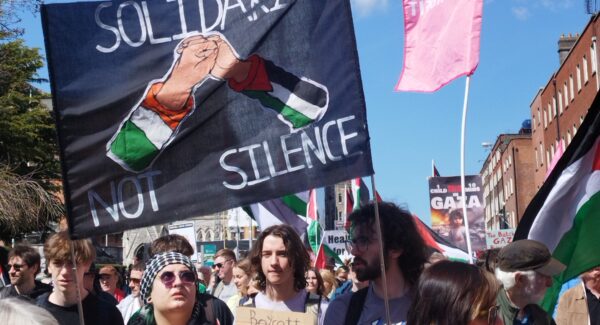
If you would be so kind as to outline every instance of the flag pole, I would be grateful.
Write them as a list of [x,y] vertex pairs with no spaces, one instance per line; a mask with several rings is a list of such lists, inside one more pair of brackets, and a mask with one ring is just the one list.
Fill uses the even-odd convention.
[[85,325],[85,324],[82,305],[80,288],[83,286],[83,283],[79,283],[77,276],[77,262],[75,257],[74,244],[73,240],[71,240],[71,248],[72,268],[73,276],[75,280],[77,295],[77,305],[80,325]]
[[462,124],[461,129],[461,154],[460,152],[461,170],[460,175],[461,185],[462,205],[464,222],[466,234],[467,245],[467,249],[469,257],[469,263],[473,264],[473,258],[471,242],[470,237],[469,222],[467,212],[465,185],[465,140],[466,118],[467,111],[468,105],[468,99],[470,83],[470,75],[467,75],[466,80],[464,100],[463,107]]
[[386,315],[386,324],[391,325],[390,308],[389,303],[389,299],[387,287],[387,280],[385,262],[385,258],[383,250],[383,240],[379,213],[377,196],[377,192],[375,184],[374,173],[371,178],[373,197],[375,212],[376,231],[381,249],[379,250],[380,266],[383,284],[384,303]]

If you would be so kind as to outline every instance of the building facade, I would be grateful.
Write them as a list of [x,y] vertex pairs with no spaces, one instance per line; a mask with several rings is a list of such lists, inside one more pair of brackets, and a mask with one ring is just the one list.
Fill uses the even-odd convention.
[[535,95],[530,107],[535,164],[533,181],[537,190],[541,187],[548,173],[553,159],[558,158],[562,148],[566,148],[574,137],[599,89],[597,39],[600,32],[599,15],[593,16],[581,34],[561,36],[558,42],[560,67],[552,75],[545,86]]
[[525,125],[518,134],[502,134],[498,137],[487,158],[481,171],[483,191],[483,196],[485,204],[485,222],[487,230],[515,228],[522,216],[525,209],[535,194],[536,190],[531,180],[535,165],[533,158],[533,148],[530,131]]

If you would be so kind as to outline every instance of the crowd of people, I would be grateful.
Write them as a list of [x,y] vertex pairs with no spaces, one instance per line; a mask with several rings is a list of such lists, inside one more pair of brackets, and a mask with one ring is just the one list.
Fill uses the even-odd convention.
[[[71,240],[66,232],[55,233],[45,242],[44,251],[52,284],[45,284],[35,279],[40,272],[40,254],[32,247],[22,244],[13,246],[8,255],[8,263],[2,267],[8,272],[10,285],[0,288],[0,324],[77,324],[82,321],[89,325],[98,324],[213,324],[228,325],[240,320],[242,308],[253,308],[278,312],[302,312],[312,324],[385,324],[388,316],[392,324],[426,325],[569,324],[600,324],[600,266],[582,274],[582,283],[574,287],[560,298],[555,319],[538,305],[552,281],[551,277],[563,271],[565,266],[553,258],[543,243],[531,240],[516,241],[497,251],[489,252],[481,266],[447,260],[438,254],[432,254],[420,236],[409,212],[390,203],[382,202],[378,206],[381,223],[381,241],[374,221],[375,205],[367,205],[349,215],[351,239],[345,244],[354,258],[345,265],[318,269],[311,266],[311,257],[303,241],[290,225],[276,225],[263,230],[247,256],[241,257],[227,247],[217,252],[211,268],[193,263],[191,259],[194,250],[186,239],[177,235],[162,236],[153,242],[148,250],[149,260],[133,264],[124,278],[120,269],[112,265],[95,266],[95,249],[90,240]],[[385,264],[385,277],[381,270],[381,251]],[[386,311],[385,294],[390,307]]]

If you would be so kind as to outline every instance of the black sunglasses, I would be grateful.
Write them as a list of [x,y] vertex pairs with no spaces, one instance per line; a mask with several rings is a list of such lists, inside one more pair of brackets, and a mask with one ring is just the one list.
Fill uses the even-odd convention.
[[178,273],[177,276],[174,272],[168,271],[166,271],[160,275],[160,279],[163,284],[164,284],[166,288],[172,288],[173,284],[178,276],[182,283],[187,284],[192,284],[194,283],[196,278],[194,272],[190,271],[183,271]]
[[224,264],[232,260],[227,260],[221,263],[219,263],[212,265],[212,267],[213,269],[218,268],[222,268]]
[[7,266],[9,271],[11,268],[15,268],[13,269],[18,272],[19,271],[25,266],[21,264],[8,264]]

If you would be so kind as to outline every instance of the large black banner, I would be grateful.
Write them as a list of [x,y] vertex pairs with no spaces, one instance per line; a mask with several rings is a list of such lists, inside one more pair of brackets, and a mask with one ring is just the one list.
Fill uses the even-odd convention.
[[42,5],[42,15],[61,153],[70,230],[74,238],[114,232],[206,214],[371,174],[372,167],[364,101],[349,0],[169,0],[143,1],[135,0]]

